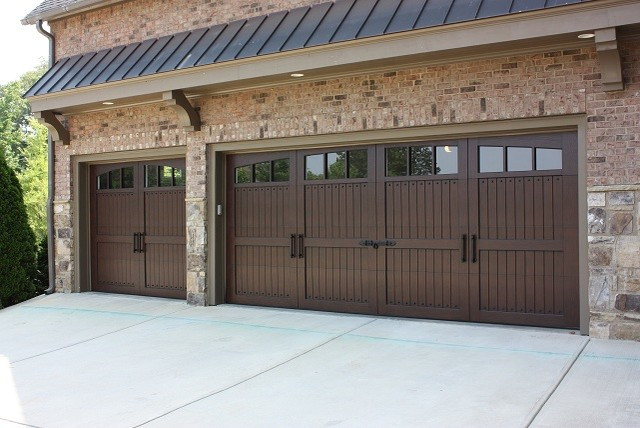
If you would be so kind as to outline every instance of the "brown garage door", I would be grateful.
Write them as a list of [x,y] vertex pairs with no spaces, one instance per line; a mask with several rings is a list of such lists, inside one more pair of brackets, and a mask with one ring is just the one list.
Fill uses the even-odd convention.
[[571,133],[386,145],[291,152],[229,156],[228,171],[228,301],[238,303],[415,317],[565,327],[578,326],[576,135]]
[[185,298],[186,251],[185,244],[185,181],[184,160],[163,160],[147,162],[101,165],[91,166],[91,226],[92,252],[91,289],[96,291],[176,298]]

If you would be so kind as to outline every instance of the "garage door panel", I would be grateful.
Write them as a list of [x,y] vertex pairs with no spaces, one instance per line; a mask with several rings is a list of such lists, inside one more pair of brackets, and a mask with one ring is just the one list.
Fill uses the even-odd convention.
[[457,180],[413,180],[404,182],[394,181],[385,183],[385,199],[386,203],[385,228],[385,236],[394,239],[457,239],[460,234],[460,208],[461,189]]
[[372,236],[374,225],[374,218],[371,214],[371,207],[373,203],[372,185],[365,183],[337,183],[333,184],[304,185],[304,192],[305,206],[304,210],[305,238],[324,238],[347,239],[364,238]]
[[144,200],[145,206],[145,234],[148,236],[177,237],[184,237],[186,232],[186,211],[184,203],[185,199],[185,189],[168,189],[156,191],[145,190]]
[[386,249],[386,304],[410,307],[460,309],[463,305],[462,299],[467,299],[463,295],[466,291],[466,286],[463,282],[466,277],[465,272],[459,269],[460,252],[456,250],[423,249],[394,249]]
[[162,243],[145,242],[145,271],[146,279],[144,287],[147,294],[154,295],[157,293],[179,297],[184,297],[186,292],[186,282],[184,272],[186,272],[186,257],[185,246],[183,242],[167,243],[165,238]]
[[479,309],[483,311],[491,311],[563,315],[564,300],[564,254],[560,251],[500,251],[488,250],[479,252],[480,268],[480,294],[481,298]]
[[139,259],[130,257],[131,249],[131,244],[115,242],[101,242],[96,245],[96,252],[95,257],[99,260],[96,271],[96,280],[95,284],[98,290],[108,291],[121,290],[128,293],[137,291],[138,272],[140,263]]
[[291,197],[292,190],[290,186],[257,186],[255,187],[242,187],[234,189],[234,223],[235,235],[239,237],[266,237],[270,238],[283,237],[293,228],[286,222],[288,217],[284,214],[290,211]]
[[132,212],[136,212],[138,201],[134,192],[110,192],[96,194],[95,199],[96,206],[95,215],[95,234],[105,236],[129,236],[138,231],[138,221],[135,215],[131,215]]
[[375,277],[377,272],[371,262],[371,257],[366,248],[334,248],[312,247],[306,249],[305,274],[305,304],[309,304],[313,301],[319,301],[340,303],[361,304],[369,306],[375,293]]
[[264,246],[236,245],[235,250],[235,262],[231,267],[234,274],[233,291],[237,297],[263,297],[275,299],[288,300],[292,297],[291,289],[296,280],[296,267],[292,265],[289,252],[289,247],[275,246]]

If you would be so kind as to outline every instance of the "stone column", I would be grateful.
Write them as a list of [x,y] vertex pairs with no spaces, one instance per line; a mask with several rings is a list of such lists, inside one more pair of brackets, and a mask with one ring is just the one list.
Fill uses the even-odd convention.
[[590,336],[604,338],[640,340],[640,184],[629,186],[600,186],[591,188],[588,195],[589,259],[590,278],[589,285],[590,307],[591,313]]
[[187,302],[192,305],[203,306],[207,305],[207,222],[206,175],[207,170],[206,153],[206,144],[193,142],[187,144],[186,168],[187,186],[186,194],[187,242]]

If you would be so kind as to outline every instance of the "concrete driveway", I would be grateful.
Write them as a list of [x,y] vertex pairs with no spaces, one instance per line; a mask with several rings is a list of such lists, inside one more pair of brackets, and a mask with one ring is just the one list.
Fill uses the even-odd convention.
[[0,311],[0,427],[36,426],[41,427],[187,427],[191,426],[250,427],[402,426],[537,426],[541,427],[636,426],[640,424],[640,343],[592,340],[567,331],[371,317],[233,306],[195,308],[178,301],[86,293],[43,297]]

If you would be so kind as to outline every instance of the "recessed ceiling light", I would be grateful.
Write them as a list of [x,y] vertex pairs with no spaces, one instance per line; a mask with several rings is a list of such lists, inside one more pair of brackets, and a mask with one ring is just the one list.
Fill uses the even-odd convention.
[[292,72],[291,77],[297,78],[304,77],[304,74],[302,73],[293,73]]
[[101,104],[106,105],[113,105],[116,103],[112,102],[104,102]]
[[595,37],[595,34],[593,33],[583,33],[578,35],[578,38],[583,39],[589,39]]

